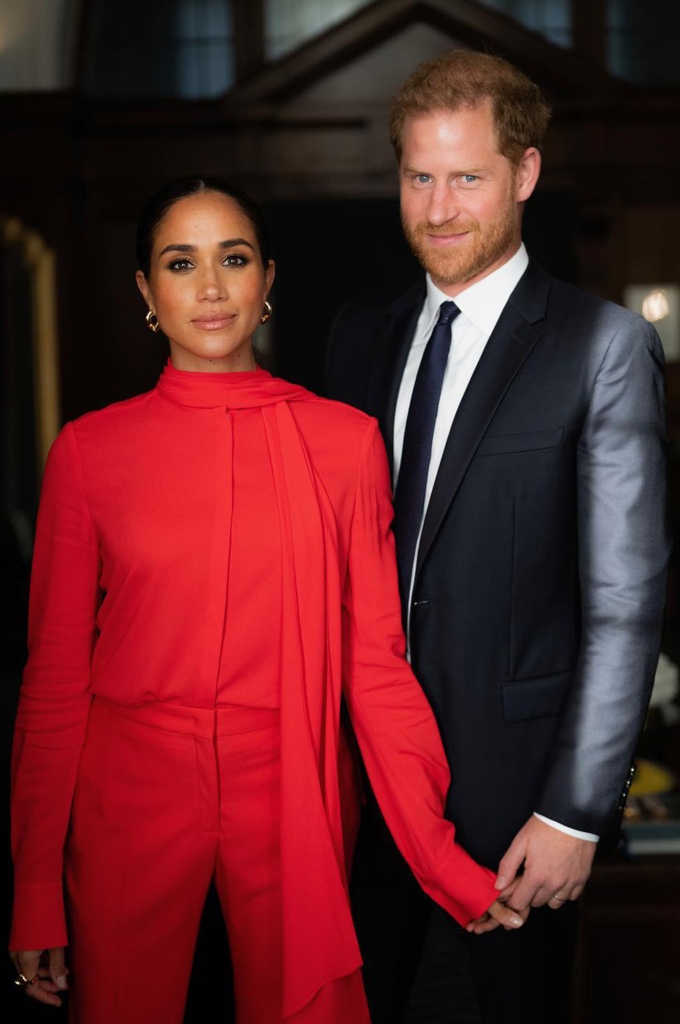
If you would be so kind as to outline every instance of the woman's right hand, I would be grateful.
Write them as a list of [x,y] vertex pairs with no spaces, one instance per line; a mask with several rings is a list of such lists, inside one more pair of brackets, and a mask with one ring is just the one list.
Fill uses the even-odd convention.
[[48,1005],[61,1006],[62,1002],[57,993],[68,988],[68,969],[65,963],[65,947],[57,947],[47,950],[33,950],[11,951],[10,956],[17,972],[30,981],[24,989],[27,996]]

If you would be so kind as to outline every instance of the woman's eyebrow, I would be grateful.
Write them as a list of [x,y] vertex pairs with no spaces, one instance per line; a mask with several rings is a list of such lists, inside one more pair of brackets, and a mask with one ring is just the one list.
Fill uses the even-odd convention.
[[[168,252],[181,252],[192,253],[196,252],[197,247],[189,244],[181,244],[171,243],[165,247],[158,255],[161,256]],[[217,244],[220,249],[225,249],[233,247],[237,245],[245,245],[253,251],[255,251],[254,246],[247,240],[240,237],[224,240]]]

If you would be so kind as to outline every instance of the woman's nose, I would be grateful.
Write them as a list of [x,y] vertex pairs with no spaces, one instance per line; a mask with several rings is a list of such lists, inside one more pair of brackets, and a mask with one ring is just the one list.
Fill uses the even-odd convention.
[[226,297],[227,293],[226,284],[223,278],[219,273],[217,268],[211,267],[203,269],[199,283],[199,299],[203,299],[207,301],[217,301]]

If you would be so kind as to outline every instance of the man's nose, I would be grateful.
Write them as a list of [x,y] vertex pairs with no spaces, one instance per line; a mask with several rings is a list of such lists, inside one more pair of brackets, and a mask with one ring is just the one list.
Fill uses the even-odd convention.
[[452,189],[446,182],[435,186],[431,193],[428,209],[428,218],[431,224],[439,226],[457,217],[460,212],[460,205],[454,189]]

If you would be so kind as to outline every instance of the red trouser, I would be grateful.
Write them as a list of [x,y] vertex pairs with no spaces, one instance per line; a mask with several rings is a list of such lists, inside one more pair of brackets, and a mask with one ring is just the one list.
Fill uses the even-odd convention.
[[[160,703],[132,709],[96,697],[92,705],[76,788],[65,864],[71,925],[71,1022],[88,1024],[181,1024],[199,923],[209,883],[214,879],[223,909],[232,954],[238,1024],[282,1024],[282,931],[279,856],[280,827],[278,711],[241,708],[195,709]],[[326,985],[311,1003],[288,1020],[293,1024],[368,1024],[369,1018],[359,971]]]

